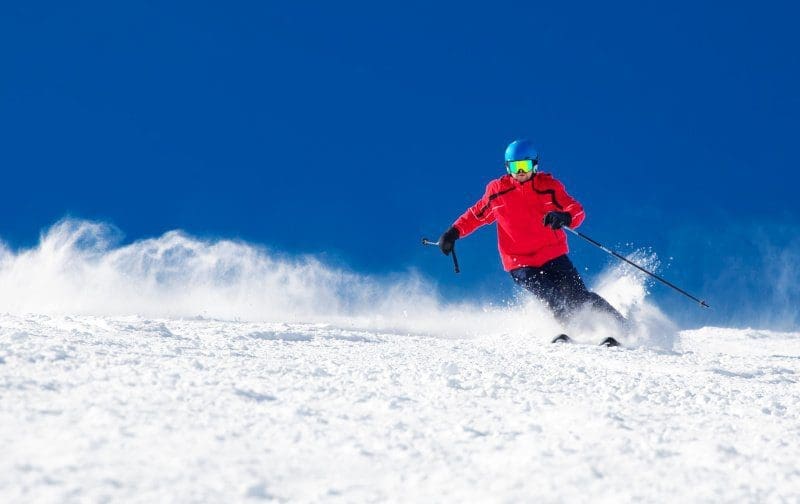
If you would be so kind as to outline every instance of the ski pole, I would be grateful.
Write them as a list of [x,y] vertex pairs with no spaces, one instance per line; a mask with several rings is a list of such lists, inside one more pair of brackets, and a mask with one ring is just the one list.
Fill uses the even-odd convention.
[[563,226],[564,229],[594,245],[605,252],[614,256],[631,265],[677,291],[687,297],[697,302],[703,307],[710,308],[710,306],[704,301],[692,295],[663,278],[633,262],[616,252],[607,248],[598,242],[580,232],[577,231],[567,226]]
[[[460,273],[460,270],[455,250],[454,247],[451,252],[452,258],[453,260],[455,273]],[[439,246],[439,241],[433,242],[426,238],[422,238],[422,244],[425,245]]]

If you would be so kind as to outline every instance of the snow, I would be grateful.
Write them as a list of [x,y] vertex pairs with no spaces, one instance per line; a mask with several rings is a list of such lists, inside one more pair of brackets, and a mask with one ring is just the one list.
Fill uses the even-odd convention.
[[603,348],[593,345],[614,328],[588,316],[573,335],[586,344],[551,345],[548,341],[562,330],[539,303],[524,295],[500,307],[442,301],[433,287],[412,271],[388,278],[367,277],[327,266],[312,258],[286,258],[242,242],[200,240],[179,232],[122,246],[109,226],[82,221],[63,221],[44,234],[38,247],[17,252],[0,246],[0,502],[365,502],[378,501],[557,502],[797,502],[800,498],[800,387],[800,333],[711,327],[680,331],[648,300],[644,279],[613,267],[593,287],[637,323],[622,340],[628,348]]
[[712,328],[680,332],[675,351],[603,348],[587,345],[549,345],[542,336],[503,335],[458,339],[345,329],[328,325],[84,316],[0,316],[0,445],[0,493],[4,502],[167,501],[472,501],[795,501],[800,495],[800,439],[798,371],[800,360],[800,334]]

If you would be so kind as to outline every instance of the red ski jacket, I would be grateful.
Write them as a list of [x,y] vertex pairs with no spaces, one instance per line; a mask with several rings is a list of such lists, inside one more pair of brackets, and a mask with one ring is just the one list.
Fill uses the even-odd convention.
[[453,223],[462,238],[484,225],[497,222],[498,247],[504,269],[508,271],[525,266],[540,267],[552,259],[568,253],[567,238],[564,230],[553,230],[543,224],[544,216],[551,211],[567,211],[572,217],[571,227],[578,227],[586,216],[581,205],[565,191],[563,184],[547,173],[539,172],[522,184],[508,174],[487,184],[484,196]]

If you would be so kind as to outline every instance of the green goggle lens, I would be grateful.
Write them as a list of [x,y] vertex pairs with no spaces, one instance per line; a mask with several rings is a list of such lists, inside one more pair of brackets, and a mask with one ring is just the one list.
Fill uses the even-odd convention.
[[506,162],[506,166],[509,173],[513,175],[519,173],[524,173],[535,172],[538,164],[538,160],[524,159],[526,160],[510,161]]

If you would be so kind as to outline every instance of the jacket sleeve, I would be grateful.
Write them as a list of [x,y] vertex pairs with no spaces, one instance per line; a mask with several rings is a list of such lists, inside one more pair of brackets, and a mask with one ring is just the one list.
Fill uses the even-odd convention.
[[470,234],[478,228],[484,225],[493,223],[496,218],[492,209],[490,201],[491,189],[492,185],[488,184],[483,197],[476,203],[468,209],[455,221],[453,225],[459,232],[460,237],[464,237]]
[[570,227],[576,228],[582,224],[585,219],[585,212],[581,204],[575,199],[567,193],[563,184],[553,177],[551,180],[555,194],[555,199],[562,206],[562,211],[567,212],[571,215],[572,219]]

